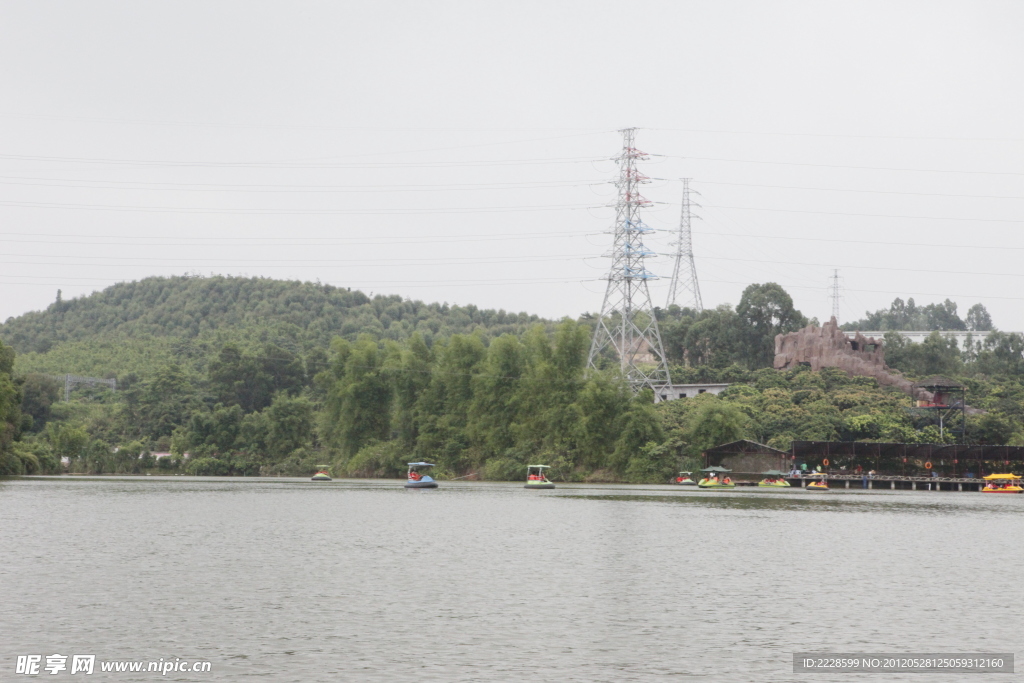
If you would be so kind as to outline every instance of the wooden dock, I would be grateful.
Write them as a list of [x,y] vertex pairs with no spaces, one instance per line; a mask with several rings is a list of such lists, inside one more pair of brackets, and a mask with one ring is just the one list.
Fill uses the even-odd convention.
[[823,475],[813,476],[785,477],[791,486],[805,488],[809,482],[826,480],[830,488],[847,488],[936,491],[973,491],[980,492],[986,483],[983,479],[971,478],[936,477],[888,475],[876,475],[823,473]]

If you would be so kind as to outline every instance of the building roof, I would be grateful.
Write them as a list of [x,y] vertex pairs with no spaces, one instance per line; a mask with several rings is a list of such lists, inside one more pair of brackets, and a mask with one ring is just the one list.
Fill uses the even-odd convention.
[[750,440],[744,439],[716,446],[705,451],[705,455],[721,455],[741,453],[747,454],[750,453],[780,455],[788,455],[788,453]]
[[929,389],[934,388],[957,389],[964,389],[964,385],[942,376],[938,375],[933,375],[912,384],[913,388],[920,388]]
[[886,442],[849,442],[793,441],[791,454],[797,459],[811,459],[824,456],[834,459],[838,457],[891,458],[919,459],[925,461],[934,461],[941,459],[964,461],[1005,462],[1024,462],[1024,447],[1016,446],[992,445],[936,444],[910,444]]

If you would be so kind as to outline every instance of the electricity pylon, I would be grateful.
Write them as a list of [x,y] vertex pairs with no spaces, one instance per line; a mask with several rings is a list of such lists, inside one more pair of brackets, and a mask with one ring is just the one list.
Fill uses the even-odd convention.
[[650,181],[636,169],[636,162],[650,157],[635,148],[635,128],[623,129],[623,149],[617,160],[619,164],[619,176],[615,184],[618,190],[611,265],[606,292],[588,358],[588,366],[596,369],[598,357],[610,345],[619,359],[621,372],[636,393],[645,387],[656,388],[670,383],[669,371],[647,281],[657,278],[645,268],[645,258],[654,254],[643,245],[643,236],[653,231],[641,221],[640,210],[652,204],[639,193],[639,186]]
[[834,268],[834,274],[832,278],[832,284],[830,288],[830,294],[832,301],[832,316],[838,324],[839,321],[840,309],[839,303],[840,299],[838,270]]
[[671,244],[676,247],[676,251],[673,272],[670,282],[666,308],[674,304],[679,304],[678,299],[681,292],[684,296],[683,305],[691,308],[698,313],[702,311],[702,301],[696,272],[692,245],[691,224],[691,217],[690,178],[683,178],[682,208],[679,228],[676,241]]

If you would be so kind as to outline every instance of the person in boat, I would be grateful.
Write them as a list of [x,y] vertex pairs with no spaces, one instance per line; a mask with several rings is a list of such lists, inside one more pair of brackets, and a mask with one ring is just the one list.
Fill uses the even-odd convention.
[[421,477],[420,473],[414,470],[409,473],[409,479],[414,481],[418,481],[422,478]]
[[732,483],[730,477],[726,476],[724,479],[723,483],[725,484],[729,484]]

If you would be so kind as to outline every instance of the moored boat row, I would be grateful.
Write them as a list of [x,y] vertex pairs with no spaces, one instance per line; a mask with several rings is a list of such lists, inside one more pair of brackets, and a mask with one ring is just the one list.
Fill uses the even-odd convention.
[[[678,485],[693,486],[703,490],[720,489],[735,489],[737,485],[730,477],[732,470],[717,465],[700,470],[704,475],[699,482],[694,482],[689,471],[680,471],[674,483]],[[1021,476],[1011,473],[986,475],[983,479],[987,482],[980,491],[987,493],[1024,493]],[[438,488],[438,483],[427,472],[435,464],[424,462],[408,462],[407,481],[404,488]],[[555,489],[555,484],[545,475],[545,470],[551,467],[546,465],[528,465],[525,489]],[[776,470],[769,470],[762,473],[764,478],[756,485],[761,488],[792,488],[786,478],[786,473]],[[826,492],[831,490],[822,472],[819,480],[809,481],[804,488],[811,492]],[[332,481],[326,466],[320,466],[311,481]]]

